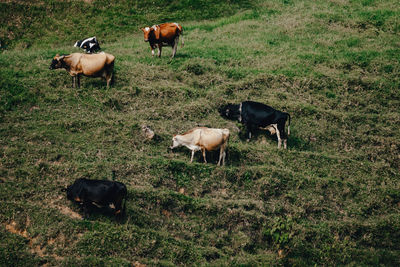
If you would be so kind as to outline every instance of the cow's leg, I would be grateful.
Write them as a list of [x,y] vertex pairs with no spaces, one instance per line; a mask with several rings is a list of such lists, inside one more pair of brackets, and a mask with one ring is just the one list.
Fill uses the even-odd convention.
[[278,128],[276,132],[276,133],[278,140],[278,149],[282,148],[281,147],[281,144],[282,140],[281,140],[279,128]]
[[79,89],[80,87],[80,77],[79,73],[76,77],[78,86]]
[[162,48],[162,44],[158,44],[158,57],[161,57]]
[[284,149],[287,149],[287,138],[288,138],[285,132],[285,125],[286,121],[279,121],[277,127],[278,131],[277,132],[277,137],[279,132],[280,135],[279,138],[283,139],[284,147]]
[[110,84],[112,80],[112,75],[113,75],[111,71],[111,73],[107,72],[106,75],[107,88],[111,87],[110,86]]
[[109,88],[111,80],[111,75],[107,75],[109,76],[106,78],[107,86],[107,88]]
[[76,87],[75,76],[72,76],[72,85],[74,89]]
[[174,41],[173,45],[172,46],[173,48],[172,53],[172,57],[173,59],[176,53],[179,39],[179,36],[177,36]]
[[224,166],[225,164],[226,152],[227,144],[226,142],[224,146],[223,157],[223,161],[222,165]]
[[204,162],[207,163],[206,156],[206,149],[204,148],[202,148],[202,151]]
[[106,66],[105,73],[107,84],[107,88],[109,88],[110,85],[114,83],[115,79],[113,70],[114,68],[114,62],[112,62],[112,63]]
[[89,212],[90,202],[89,202],[85,200],[84,199],[83,203],[84,218],[86,218],[86,220],[89,216]]
[[250,141],[252,135],[252,131],[253,127],[252,126],[248,124],[249,125],[246,125],[247,132],[246,133],[247,137],[247,141]]
[[195,150],[192,150],[191,159],[190,163],[192,163],[194,156]]
[[122,199],[120,196],[115,202],[114,204],[115,208],[115,215],[120,215],[122,210]]
[[225,165],[225,155],[226,155],[225,151],[225,147],[224,145],[220,147],[220,153],[219,160],[217,165],[220,166],[221,161],[222,159],[222,165]]
[[153,57],[155,53],[154,50],[156,47],[155,45],[151,45],[150,43],[150,46],[152,55]]

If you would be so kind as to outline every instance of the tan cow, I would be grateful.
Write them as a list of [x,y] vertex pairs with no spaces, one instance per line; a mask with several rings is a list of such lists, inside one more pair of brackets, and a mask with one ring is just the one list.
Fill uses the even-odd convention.
[[172,139],[174,144],[169,148],[173,149],[179,146],[185,146],[192,151],[191,162],[193,161],[194,153],[197,151],[201,150],[204,158],[204,162],[207,163],[206,158],[205,152],[220,149],[220,152],[218,164],[219,167],[222,159],[222,165],[226,164],[225,163],[226,149],[230,134],[229,129],[219,129],[203,127],[197,127],[181,135],[174,135]]
[[49,69],[53,69],[64,68],[72,77],[73,87],[76,87],[76,79],[78,84],[78,87],[80,87],[80,76],[82,75],[90,77],[100,77],[106,80],[108,88],[112,79],[114,64],[115,57],[113,55],[106,53],[102,52],[97,54],[93,54],[73,53],[69,55],[56,55],[53,59]]
[[152,52],[152,56],[154,56],[154,49],[158,47],[158,57],[161,57],[162,47],[165,46],[172,46],[173,49],[172,54],[172,58],[175,56],[180,35],[182,35],[182,48],[184,45],[183,36],[182,34],[183,30],[182,26],[177,23],[162,23],[164,24],[154,25],[151,27],[146,27],[141,29],[144,34],[144,41],[149,42]]

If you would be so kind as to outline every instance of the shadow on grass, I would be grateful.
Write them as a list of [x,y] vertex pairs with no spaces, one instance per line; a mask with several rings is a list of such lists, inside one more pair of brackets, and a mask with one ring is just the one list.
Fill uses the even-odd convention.
[[126,210],[124,213],[123,211],[121,215],[115,215],[115,209],[112,208],[108,206],[102,207],[97,206],[91,203],[88,207],[88,211],[86,215],[85,215],[84,211],[83,206],[82,204],[74,203],[72,203],[74,210],[76,210],[81,214],[83,219],[90,220],[101,220],[103,216],[104,217],[108,217],[110,219],[114,220],[119,223],[122,223],[126,221],[127,217]]
[[[303,139],[299,137],[292,133],[292,134],[288,136],[287,147],[289,149],[294,149],[299,150],[310,151],[314,150],[312,143],[308,140]],[[277,147],[278,143],[278,142],[276,134],[273,135],[272,136],[268,130],[266,130],[259,129],[252,133],[252,137],[249,142],[259,142],[264,138],[266,139],[267,143],[276,145]],[[246,132],[243,130],[239,132],[239,139],[244,142],[247,142]]]

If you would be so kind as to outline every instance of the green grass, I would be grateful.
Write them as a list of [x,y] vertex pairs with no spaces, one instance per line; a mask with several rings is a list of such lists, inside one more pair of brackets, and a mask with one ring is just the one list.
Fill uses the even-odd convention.
[[[392,1],[230,1],[222,4],[216,1],[162,1],[155,5],[150,1],[99,1],[36,1],[0,4],[0,38],[3,46],[0,56],[0,234],[0,265],[131,265],[137,262],[151,266],[202,265],[230,266],[301,265],[399,266],[400,182],[400,90],[399,7]],[[122,222],[100,213],[93,213],[88,220],[79,219],[80,209],[68,201],[61,190],[78,178],[113,179],[112,170],[117,181],[124,182],[128,188],[127,216]],[[71,88],[71,79],[64,70],[52,71],[48,69],[53,55],[79,51],[71,45],[78,39],[96,34],[103,50],[116,56],[116,82],[109,90],[100,79],[82,78],[80,90]],[[288,150],[278,150],[276,138],[261,130],[251,142],[244,141],[243,125],[222,119],[216,110],[224,103],[237,103],[247,99],[262,102],[291,114],[292,119]],[[190,165],[190,152],[185,148],[168,151],[172,136],[199,125],[231,129],[226,167],[217,167],[218,153],[208,153],[208,164],[203,164],[200,152]],[[165,21],[177,21],[184,26],[185,47],[179,47],[175,59],[170,59],[171,48],[164,48],[162,58],[153,58],[139,28]],[[156,140],[146,141],[140,130],[145,123],[157,134]]]

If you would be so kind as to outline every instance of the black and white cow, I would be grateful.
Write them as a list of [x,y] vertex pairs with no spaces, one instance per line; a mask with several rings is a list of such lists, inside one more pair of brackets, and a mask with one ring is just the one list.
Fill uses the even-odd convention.
[[75,180],[74,184],[71,185],[66,188],[67,194],[67,198],[70,200],[83,205],[84,212],[86,218],[89,208],[93,205],[100,207],[106,207],[112,204],[114,207],[115,215],[120,215],[124,213],[125,205],[123,210],[122,207],[122,202],[125,198],[126,203],[127,190],[126,186],[122,183],[113,181],[103,180],[91,180],[83,178]]
[[[283,140],[285,150],[287,147],[287,137],[290,133],[290,115],[287,113],[279,111],[265,104],[251,101],[245,101],[238,104],[229,104],[221,107],[219,111],[222,117],[233,120],[237,120],[246,126],[247,131],[246,135],[249,140],[252,134],[256,129],[260,128],[268,130],[273,134],[277,133],[276,134],[278,139],[278,148],[281,148],[282,138]],[[288,128],[288,133],[286,136],[285,130],[285,126],[287,119],[289,119]]]
[[96,37],[92,37],[77,41],[74,46],[74,47],[78,47],[86,50],[87,53],[92,53],[97,51],[101,49],[97,40]]

